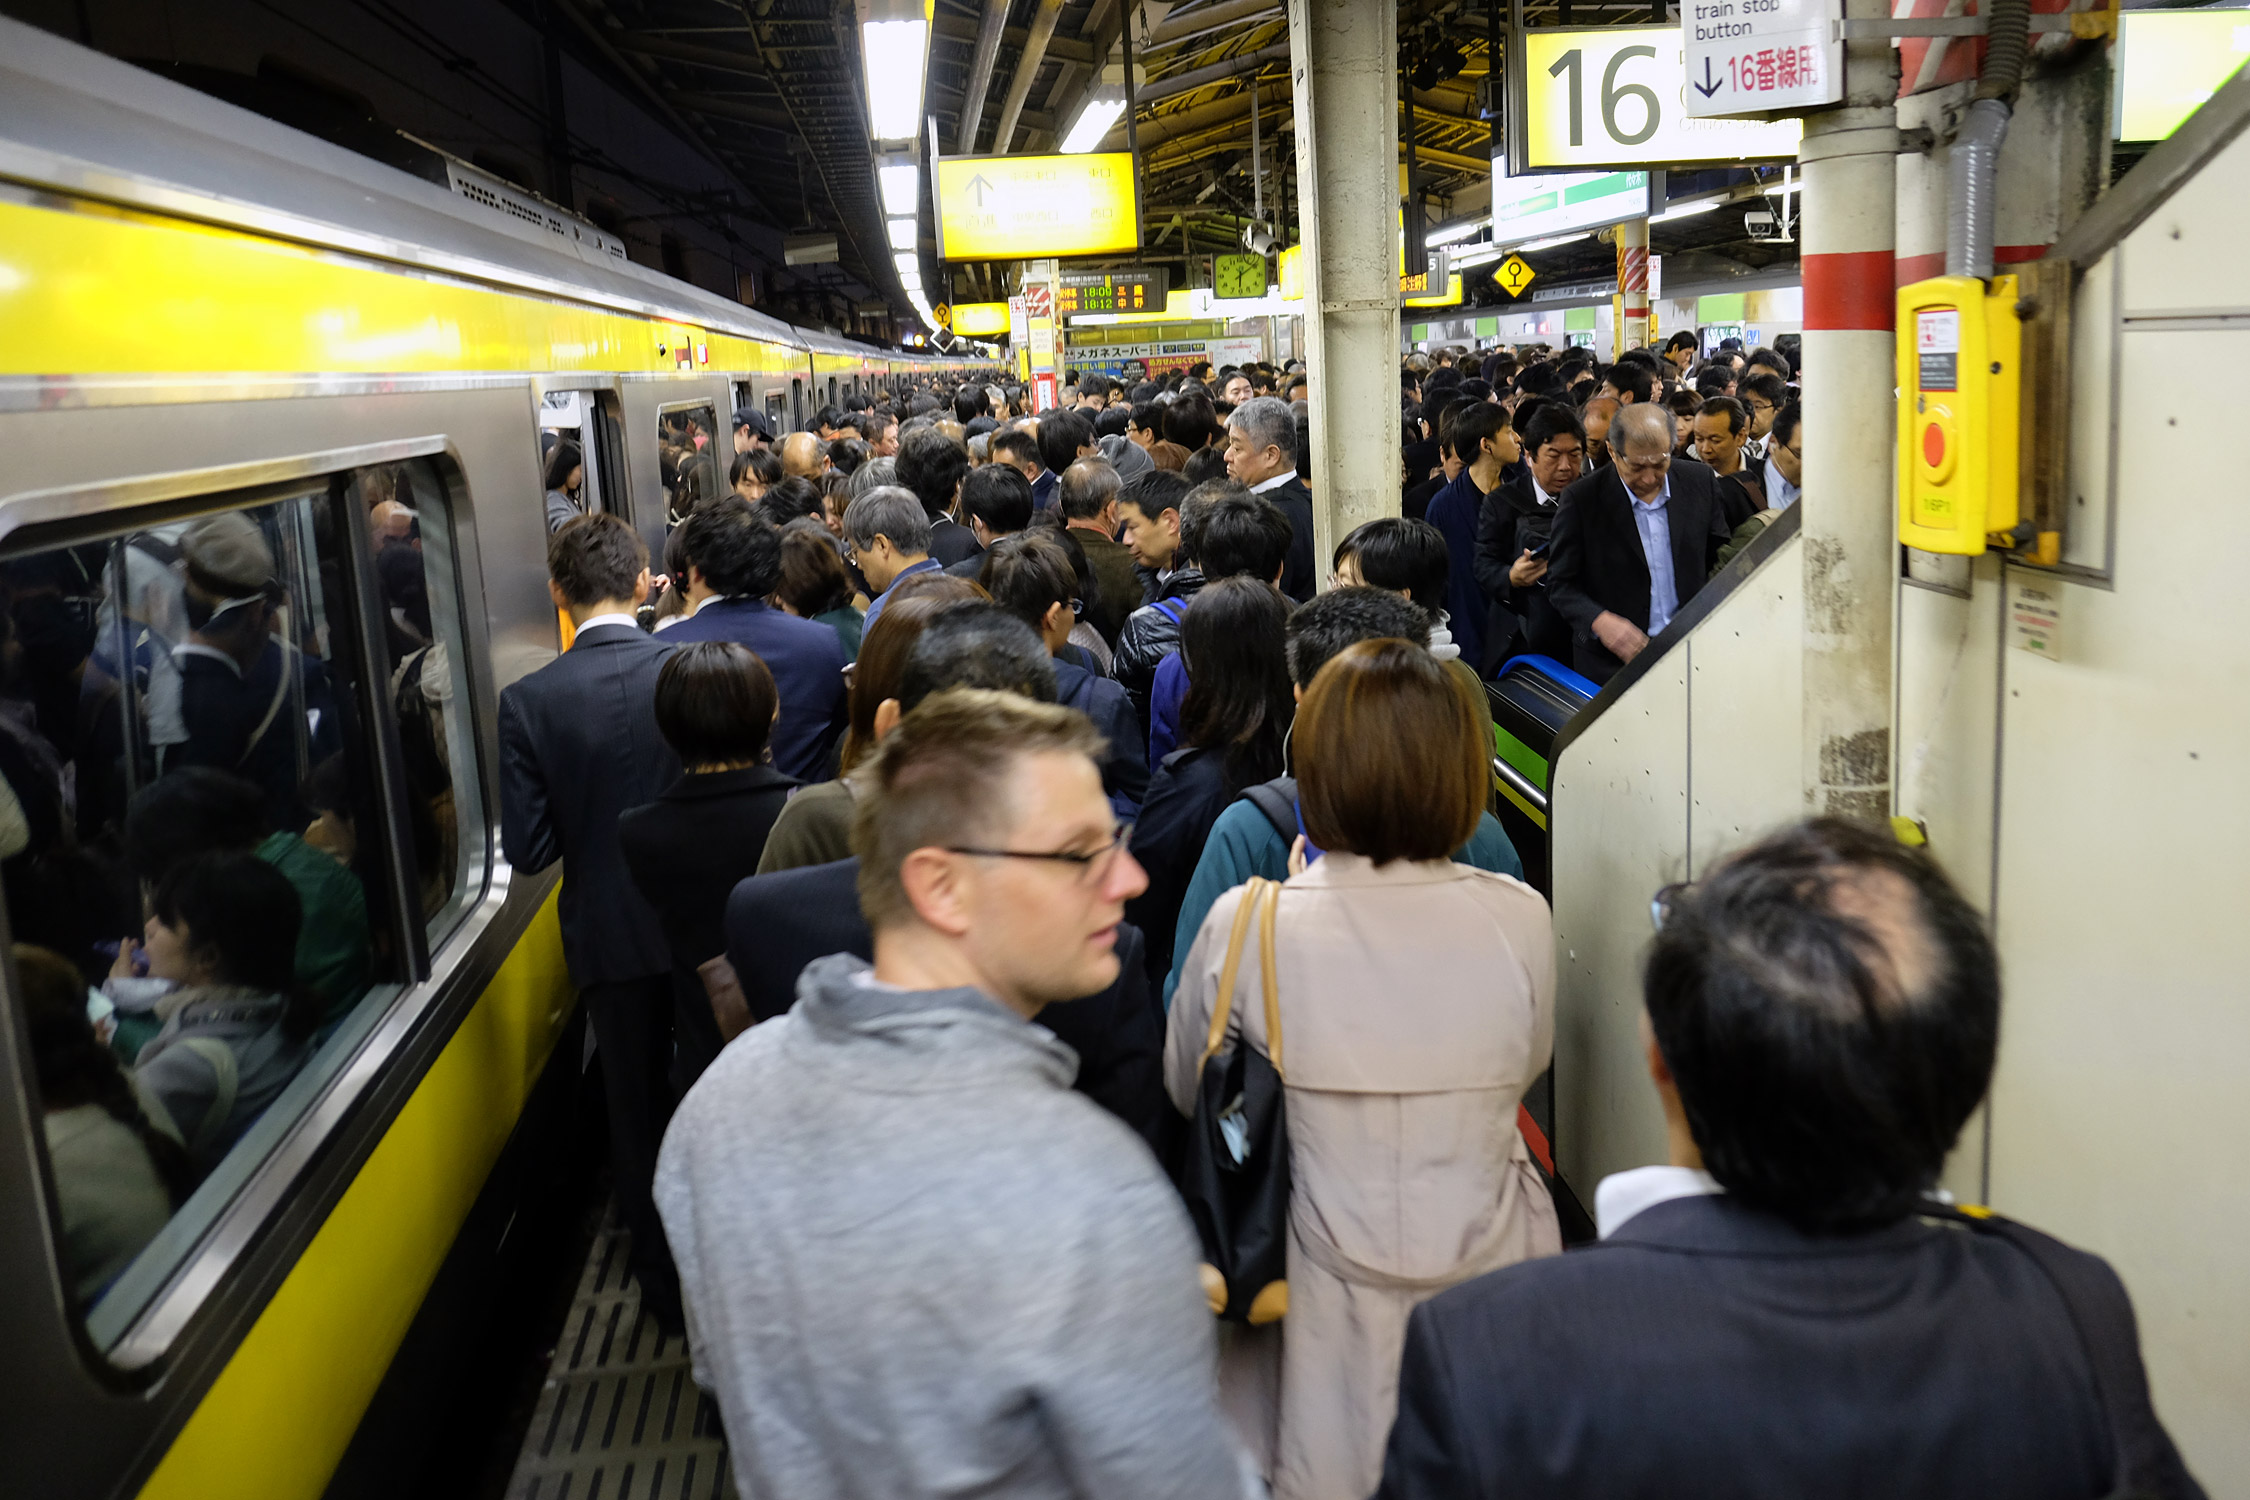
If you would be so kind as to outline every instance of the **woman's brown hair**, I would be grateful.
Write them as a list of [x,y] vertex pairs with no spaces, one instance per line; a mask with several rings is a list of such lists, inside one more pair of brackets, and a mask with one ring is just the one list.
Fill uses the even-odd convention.
[[1490,726],[1463,682],[1420,645],[1393,638],[1358,642],[1322,666],[1297,713],[1292,736],[1302,814],[1309,841],[1325,851],[1360,854],[1379,865],[1401,859],[1422,861],[1448,858],[1474,834],[1489,793]]
[[984,589],[968,580],[940,572],[916,575],[898,582],[872,628],[865,634],[854,666],[848,704],[850,721],[839,756],[839,775],[847,775],[875,748],[875,713],[884,700],[898,697],[906,661],[926,624],[937,614],[962,601],[990,598]]
[[851,579],[837,545],[821,523],[816,521],[792,522],[782,531],[782,569],[777,595],[797,616],[808,619],[849,604],[853,593]]

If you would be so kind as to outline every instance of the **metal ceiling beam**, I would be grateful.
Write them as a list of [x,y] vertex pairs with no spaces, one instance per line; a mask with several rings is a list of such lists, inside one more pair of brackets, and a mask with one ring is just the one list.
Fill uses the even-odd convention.
[[763,78],[771,76],[756,54],[699,44],[678,42],[637,32],[623,32],[610,35],[614,45],[620,50],[657,59],[675,61],[720,69]]
[[992,149],[997,155],[1010,152],[1016,127],[1061,15],[1063,0],[1039,0],[995,131]]
[[[1153,117],[1142,117],[1138,125],[1139,142],[1144,153],[1167,142],[1238,120],[1246,120],[1250,110],[1250,90]],[[1259,80],[1258,93],[1269,110],[1277,103],[1287,107],[1292,101],[1292,87],[1288,78],[1278,76]]]
[[1258,18],[1282,19],[1284,8],[1273,0],[1218,0],[1218,3],[1177,10],[1156,27],[1150,39],[1151,48],[1162,48],[1189,36]]
[[1208,65],[1150,79],[1139,92],[1139,101],[1145,104],[1186,93],[1205,86],[1238,78],[1274,62],[1288,63],[1290,55],[1289,44],[1285,40],[1250,52],[1235,55]]
[[794,130],[794,121],[787,111],[778,107],[766,108],[753,103],[690,91],[676,91],[670,96],[679,107],[695,112],[759,126],[786,134]]
[[1009,0],[986,0],[976,35],[970,72],[953,144],[956,154],[974,154],[990,83],[1009,8]]
[[[1069,36],[1051,37],[1043,50],[1054,57],[1089,65],[1095,54],[1092,44]],[[940,14],[934,22],[934,36],[958,42],[969,42],[977,39],[981,30],[981,22],[974,26],[965,18],[950,14]],[[999,40],[1022,51],[1028,47],[1031,30],[1020,27],[1004,27]]]

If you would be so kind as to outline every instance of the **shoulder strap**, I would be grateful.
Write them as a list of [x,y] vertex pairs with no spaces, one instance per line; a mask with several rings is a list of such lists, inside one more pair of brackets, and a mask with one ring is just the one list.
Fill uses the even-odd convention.
[[1225,1038],[1231,1016],[1232,997],[1239,970],[1240,959],[1263,881],[1254,876],[1245,889],[1234,917],[1208,1030],[1206,1045],[1198,1062],[1198,1071],[1216,1054]]
[[1153,602],[1153,606],[1177,627],[1182,623],[1186,606],[1183,601],[1175,597],[1162,599]]
[[1975,1231],[1996,1236],[2028,1256],[2059,1295],[2087,1357],[2096,1395],[2107,1422],[2116,1457],[2110,1500],[2203,1500],[2204,1492],[2189,1471],[2153,1409],[2130,1302],[2099,1261],[2073,1252],[2046,1234],[1975,1206],[1960,1209],[1924,1207],[1924,1216],[1963,1224]]
[[212,1069],[215,1084],[214,1097],[202,1120],[198,1122],[186,1144],[191,1153],[200,1152],[215,1143],[227,1120],[231,1117],[238,1094],[239,1078],[236,1058],[232,1049],[214,1038],[189,1036],[180,1038],[177,1044],[205,1062]]
[[1260,880],[1257,894],[1260,899],[1260,953],[1266,1026],[1267,1056],[1277,1076],[1286,1079],[1282,1058],[1282,1040],[1275,955],[1277,910],[1281,883],[1269,880]]
[[1241,795],[1256,806],[1286,843],[1293,841],[1299,832],[1296,802],[1296,784],[1293,778],[1283,777],[1246,788]]

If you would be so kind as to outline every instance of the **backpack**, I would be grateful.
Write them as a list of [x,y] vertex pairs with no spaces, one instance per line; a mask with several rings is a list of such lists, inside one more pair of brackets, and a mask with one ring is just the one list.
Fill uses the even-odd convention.
[[1292,843],[1302,831],[1297,805],[1297,783],[1294,777],[1286,775],[1246,788],[1239,794],[1240,799],[1250,801],[1266,818],[1285,843]]

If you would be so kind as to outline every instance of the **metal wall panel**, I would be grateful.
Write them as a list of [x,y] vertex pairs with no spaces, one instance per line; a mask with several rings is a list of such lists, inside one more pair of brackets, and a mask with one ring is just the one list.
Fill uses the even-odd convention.
[[1693,686],[1689,699],[1690,875],[1700,876],[1713,861],[1802,815],[1802,540],[1794,537],[1688,638]]

